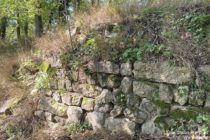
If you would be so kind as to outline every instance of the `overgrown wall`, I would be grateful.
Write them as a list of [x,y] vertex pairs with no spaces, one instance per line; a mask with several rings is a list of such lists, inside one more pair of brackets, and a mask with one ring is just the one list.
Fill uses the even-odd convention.
[[[41,119],[50,122],[59,123],[63,125],[70,123],[74,123],[87,122],[91,124],[94,130],[104,128],[112,131],[115,130],[122,130],[127,133],[132,134],[139,133],[140,131],[147,134],[160,134],[167,130],[177,127],[176,121],[183,120],[187,122],[190,120],[195,120],[198,115],[203,113],[208,114],[208,110],[210,107],[210,102],[208,89],[205,83],[210,75],[210,66],[206,65],[199,68],[197,70],[199,74],[197,74],[186,66],[181,66],[167,61],[159,62],[142,62],[138,61],[133,63],[124,63],[118,64],[108,61],[90,61],[75,71],[62,68],[57,59],[50,59],[47,60],[51,63],[51,66],[56,68],[57,72],[55,78],[50,84],[50,90],[44,90],[44,95],[39,102],[38,109],[34,114]],[[199,78],[200,86],[195,86]]]

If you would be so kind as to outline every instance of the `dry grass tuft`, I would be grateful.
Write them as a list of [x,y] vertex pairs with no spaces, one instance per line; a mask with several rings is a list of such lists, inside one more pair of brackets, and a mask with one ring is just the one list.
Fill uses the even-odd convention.
[[168,6],[175,6],[180,7],[184,5],[185,6],[189,6],[198,4],[202,3],[207,4],[210,2],[209,0],[154,0],[149,2],[148,1],[148,5],[155,6],[159,6],[163,5]]
[[20,96],[25,94],[25,89],[18,87],[16,82],[12,82],[11,79],[12,74],[14,74],[17,69],[22,62],[30,55],[30,52],[26,51],[20,51],[16,53],[6,54],[1,54],[0,57],[0,80],[1,78],[0,85],[0,103],[5,100],[10,98],[11,97]]
[[122,21],[121,17],[120,16],[115,9],[108,6],[103,6],[105,7],[96,8],[92,8],[89,10],[85,12],[78,13],[75,18],[76,24],[78,24],[86,30],[90,30],[93,29],[99,25],[104,24],[113,23],[117,23]]
[[57,29],[54,31],[50,31],[44,35],[44,36],[40,38],[36,38],[33,44],[34,44],[34,47],[43,51],[46,53],[58,53],[65,49],[69,44],[69,39],[67,33],[62,29]]
[[132,140],[134,137],[123,132],[112,132],[105,130],[99,130],[96,132],[92,131],[88,131],[84,133],[80,134],[74,135],[72,137],[73,140],[87,140],[85,139],[96,140],[100,139],[109,140]]

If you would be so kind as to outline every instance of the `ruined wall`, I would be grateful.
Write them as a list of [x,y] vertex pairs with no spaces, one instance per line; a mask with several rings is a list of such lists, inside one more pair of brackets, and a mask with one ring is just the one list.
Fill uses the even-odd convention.
[[173,126],[175,121],[182,118],[187,119],[185,120],[195,119],[198,114],[203,113],[208,113],[208,108],[210,108],[210,100],[208,94],[208,90],[205,85],[207,77],[210,76],[210,66],[203,66],[198,69],[199,73],[200,88],[194,86],[198,78],[194,71],[184,66],[179,66],[166,61],[162,62],[150,62],[144,63],[139,61],[134,63],[126,63],[116,64],[109,61],[92,61],[75,71],[71,71],[64,69],[60,65],[53,61],[51,63],[52,67],[56,67],[57,71],[56,77],[54,79],[50,84],[50,90],[44,91],[44,95],[39,102],[38,109],[35,113],[39,118],[51,122],[59,123],[62,125],[70,123],[84,122],[85,121],[90,123],[94,130],[102,128],[110,130],[122,130],[129,134],[133,134],[140,131],[149,134],[161,134],[163,130]]

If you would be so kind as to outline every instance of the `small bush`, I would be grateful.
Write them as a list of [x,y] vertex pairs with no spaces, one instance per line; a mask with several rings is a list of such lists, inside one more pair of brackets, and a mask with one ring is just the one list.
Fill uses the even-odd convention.
[[40,38],[36,38],[34,41],[34,47],[40,50],[41,50],[46,53],[57,54],[61,52],[69,46],[70,41],[68,35],[66,31],[67,31],[67,30],[60,28],[58,28],[52,31],[50,31]]
[[92,128],[93,127],[89,124],[85,122],[83,123],[73,123],[68,126],[68,131],[75,134],[76,133],[81,133],[86,131],[87,130],[91,130]]
[[132,61],[141,60],[145,57],[143,56],[150,55],[148,56],[152,55],[154,56],[155,55],[161,55],[161,56],[170,58],[173,55],[170,49],[164,45],[144,44],[146,45],[141,46],[137,48],[129,48],[125,50],[122,54],[120,59],[123,61]]
[[103,6],[105,7],[96,8],[92,8],[85,12],[78,13],[75,18],[76,24],[77,24],[82,27],[83,32],[87,32],[86,33],[90,30],[95,28],[100,25],[104,25],[108,23],[117,23],[121,22],[121,17],[116,13],[115,9],[111,8],[107,6]]

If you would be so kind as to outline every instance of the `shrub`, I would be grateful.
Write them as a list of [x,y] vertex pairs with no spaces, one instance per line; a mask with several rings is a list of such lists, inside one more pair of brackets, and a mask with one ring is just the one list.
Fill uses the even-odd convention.
[[155,55],[161,55],[163,57],[171,57],[173,55],[170,49],[164,45],[144,44],[146,45],[141,46],[137,48],[129,48],[125,50],[122,54],[120,59],[124,61],[132,61],[141,60],[145,57],[143,56],[150,55],[148,56],[152,55],[154,56]]
[[34,42],[33,43],[35,48],[36,48],[43,51],[43,52],[48,53],[57,54],[61,52],[69,46],[70,41],[67,33],[66,32],[67,30],[61,28],[57,28],[57,29],[50,31],[40,38],[35,38]]
[[85,122],[83,123],[73,123],[68,126],[68,131],[75,134],[76,133],[81,133],[86,131],[87,130],[91,130],[92,128],[93,127],[89,124]]
[[77,26],[83,27],[82,28],[83,32],[87,33],[90,30],[95,28],[100,25],[104,25],[108,23],[117,23],[121,22],[121,17],[116,13],[115,9],[112,8],[107,6],[102,6],[104,7],[96,8],[92,8],[87,11],[78,13],[75,18],[76,24],[78,24]]

